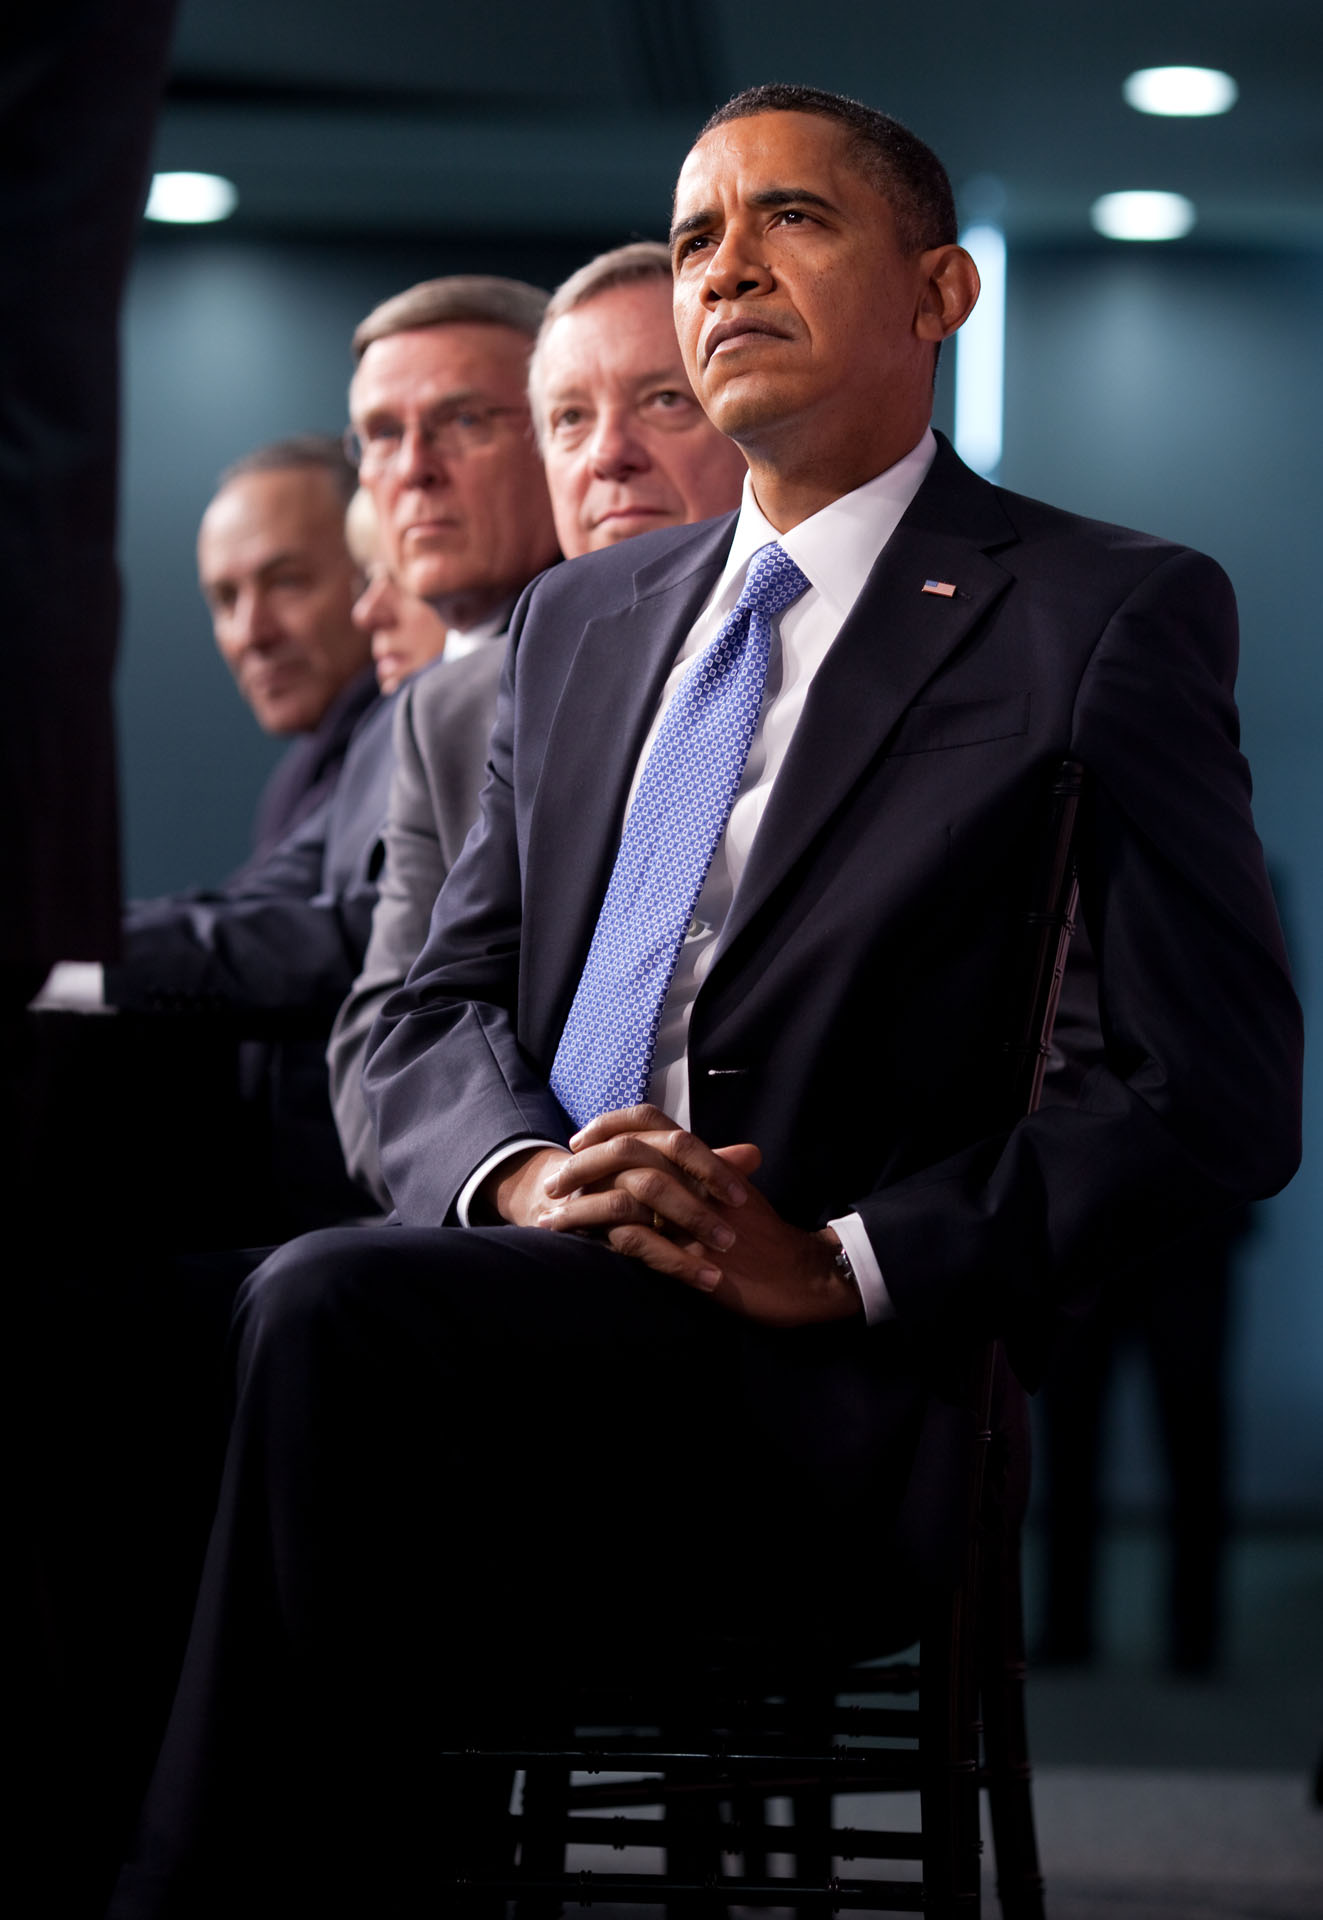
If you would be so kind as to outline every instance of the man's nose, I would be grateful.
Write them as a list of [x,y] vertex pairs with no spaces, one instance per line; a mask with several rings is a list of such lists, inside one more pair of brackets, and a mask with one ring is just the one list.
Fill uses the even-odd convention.
[[281,628],[268,595],[259,589],[239,594],[230,613],[230,626],[234,641],[244,647],[268,644],[281,638]]
[[351,612],[352,622],[362,631],[370,635],[394,624],[391,585],[390,580],[378,579],[370,582],[354,603]]
[[702,293],[705,304],[711,306],[725,300],[743,298],[770,291],[775,284],[773,274],[762,257],[756,233],[742,221],[733,221],[726,229],[717,245],[705,255]]
[[448,465],[432,434],[418,422],[404,429],[395,465],[396,477],[403,485],[418,486],[445,479],[448,475]]
[[649,455],[637,432],[636,423],[625,408],[605,407],[598,412],[590,443],[590,457],[594,473],[602,478],[617,479],[646,468],[650,463]]

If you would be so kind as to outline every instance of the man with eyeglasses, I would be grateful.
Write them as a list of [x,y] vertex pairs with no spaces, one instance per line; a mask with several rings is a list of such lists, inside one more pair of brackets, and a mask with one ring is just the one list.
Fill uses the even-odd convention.
[[[562,552],[567,561],[660,527],[690,524],[737,507],[746,464],[739,449],[711,425],[693,397],[680,357],[671,310],[671,263],[666,245],[636,241],[605,252],[577,270],[551,295],[528,369],[528,390]],[[349,1173],[383,1204],[390,1206],[361,1080],[371,1032],[385,1000],[403,983],[427,936],[433,903],[477,813],[503,649],[484,648],[471,661],[419,675],[395,716],[396,761],[380,893],[362,973],[337,1016],[328,1053],[333,1107]],[[436,545],[412,525],[407,542],[417,568],[437,569]],[[492,416],[473,410],[461,429],[472,438],[493,432]],[[380,347],[368,347],[354,395],[367,388]],[[401,500],[401,512],[412,517],[418,504]]]
[[502,631],[521,588],[557,557],[556,534],[526,396],[528,360],[548,298],[542,291],[515,281],[485,276],[453,276],[422,283],[382,303],[360,324],[353,339],[357,368],[350,390],[349,454],[358,462],[361,482],[374,499],[392,567],[403,588],[430,602],[448,623],[446,656],[451,663]]

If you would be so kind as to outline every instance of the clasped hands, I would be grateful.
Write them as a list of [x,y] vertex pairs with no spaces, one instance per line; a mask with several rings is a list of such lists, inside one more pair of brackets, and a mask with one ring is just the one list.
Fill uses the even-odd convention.
[[747,1178],[761,1163],[760,1150],[750,1142],[713,1149],[650,1104],[601,1114],[571,1138],[569,1151],[535,1148],[498,1168],[485,1195],[502,1220],[563,1233],[592,1233],[620,1253],[711,1296],[719,1305],[768,1325],[790,1327],[858,1316],[863,1311],[857,1290],[833,1264],[838,1237],[829,1229],[809,1233],[785,1222]]

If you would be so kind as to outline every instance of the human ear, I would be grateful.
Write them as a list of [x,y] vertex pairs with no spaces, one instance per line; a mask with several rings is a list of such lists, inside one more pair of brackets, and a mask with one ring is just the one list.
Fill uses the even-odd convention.
[[952,244],[926,251],[919,256],[920,291],[915,320],[916,336],[922,340],[940,342],[960,327],[973,309],[980,291],[979,275],[973,259],[963,247]]

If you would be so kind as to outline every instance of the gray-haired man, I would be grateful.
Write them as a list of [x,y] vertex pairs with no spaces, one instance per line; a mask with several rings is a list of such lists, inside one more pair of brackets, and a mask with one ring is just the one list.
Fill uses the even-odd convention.
[[[528,370],[528,392],[561,550],[568,560],[658,528],[683,526],[737,506],[746,465],[738,447],[712,427],[695,400],[681,359],[671,311],[671,267],[668,249],[658,242],[635,242],[600,255],[568,277],[548,303]],[[395,726],[396,762],[380,892],[362,974],[336,1020],[329,1052],[333,1106],[349,1171],[385,1205],[390,1204],[361,1087],[368,1037],[383,1002],[404,979],[427,935],[433,901],[475,818],[504,647],[461,665],[421,674],[401,699]],[[378,485],[398,528],[401,577],[419,593],[459,574],[460,541],[444,542],[425,515],[441,496],[439,488]],[[387,363],[380,347],[369,345],[352,396],[356,419]],[[395,365],[421,351],[400,340]]]

